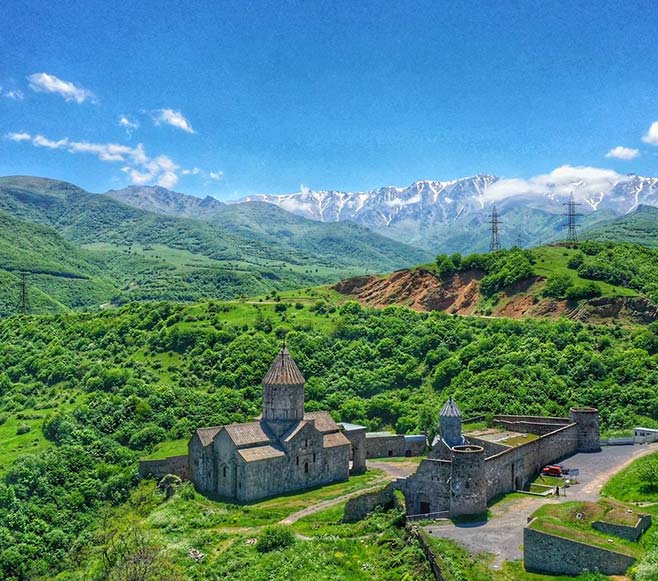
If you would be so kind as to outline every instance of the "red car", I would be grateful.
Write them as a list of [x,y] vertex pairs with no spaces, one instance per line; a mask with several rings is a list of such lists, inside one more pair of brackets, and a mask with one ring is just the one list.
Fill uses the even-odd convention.
[[542,471],[542,475],[558,477],[563,477],[563,471],[560,466],[554,465],[549,465],[544,467]]

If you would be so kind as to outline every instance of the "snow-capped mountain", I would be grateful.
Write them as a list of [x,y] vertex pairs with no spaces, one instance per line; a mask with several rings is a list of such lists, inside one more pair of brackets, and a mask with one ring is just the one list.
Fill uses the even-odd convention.
[[471,212],[477,212],[495,203],[505,207],[511,204],[527,203],[549,210],[558,210],[572,192],[582,207],[582,211],[609,210],[618,215],[628,213],[640,205],[658,205],[658,178],[616,174],[604,182],[593,184],[581,179],[558,183],[542,180],[510,180],[487,174],[478,175],[449,181],[420,180],[406,187],[389,186],[365,192],[307,191],[284,195],[253,195],[237,201],[263,201],[277,205],[293,213],[324,222],[349,220],[377,228],[390,226],[407,219],[421,219],[425,223],[445,222]]
[[423,220],[430,222],[451,220],[465,211],[485,208],[486,201],[483,197],[486,188],[498,179],[494,176],[483,174],[472,177],[445,182],[426,180],[420,180],[405,188],[390,186],[366,192],[308,191],[280,196],[272,195],[253,195],[238,201],[263,201],[275,204],[291,212],[313,219],[326,222],[348,220],[357,222],[370,227],[381,228],[409,218],[415,219],[422,215]]
[[658,178],[619,174],[605,169],[564,166],[548,174],[537,176],[528,180],[500,178],[487,173],[449,181],[420,180],[406,187],[390,186],[364,192],[314,191],[307,190],[287,195],[254,195],[231,203],[262,201],[274,204],[290,212],[319,221],[328,222],[350,220],[393,238],[430,249],[480,250],[486,248],[487,217],[493,204],[497,205],[504,222],[501,233],[514,243],[534,244],[559,237],[562,224],[563,205],[573,193],[584,223],[589,224],[604,219],[629,213],[641,205],[658,206]]

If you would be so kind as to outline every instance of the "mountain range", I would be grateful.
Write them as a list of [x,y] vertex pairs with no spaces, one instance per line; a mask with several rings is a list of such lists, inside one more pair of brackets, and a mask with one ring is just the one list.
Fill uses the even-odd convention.
[[[201,298],[232,298],[337,281],[351,274],[392,270],[432,258],[429,253],[395,241],[353,223],[325,224],[291,214],[271,204],[252,203],[234,207],[215,202],[202,205],[203,200],[162,189],[131,198],[133,204],[144,198],[144,206],[163,200],[154,212],[119,201],[117,193],[92,194],[70,183],[45,178],[13,176],[0,179],[0,315],[14,312],[19,299],[18,271],[29,273],[31,300],[39,310],[58,310],[75,307],[96,308],[103,303],[118,303],[134,300],[197,300]],[[166,211],[164,207],[178,200],[177,210]],[[207,217],[203,220],[182,215]]]
[[640,206],[658,206],[658,178],[609,173],[592,184],[585,183],[578,175],[570,181],[551,182],[550,177],[542,182],[503,179],[486,173],[450,181],[420,180],[406,187],[390,186],[364,192],[306,191],[285,195],[253,195],[233,203],[261,201],[276,205],[300,216],[323,222],[353,221],[381,234],[436,252],[470,252],[487,250],[489,242],[489,219],[492,205],[496,204],[502,220],[501,237],[504,245],[532,246],[564,237],[564,205],[573,191],[578,205],[580,225],[584,229],[601,221],[628,214]]

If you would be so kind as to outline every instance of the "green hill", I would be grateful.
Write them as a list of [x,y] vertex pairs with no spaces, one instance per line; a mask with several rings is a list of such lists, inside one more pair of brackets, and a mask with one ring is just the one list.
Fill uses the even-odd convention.
[[[140,485],[136,470],[138,458],[185,439],[198,426],[245,421],[258,415],[261,403],[259,383],[287,330],[288,345],[308,381],[306,406],[311,410],[329,409],[336,419],[364,424],[372,430],[391,428],[408,433],[436,429],[437,410],[450,394],[457,398],[465,414],[506,413],[562,415],[574,404],[599,407],[604,430],[616,430],[639,424],[658,427],[657,369],[658,329],[655,324],[633,329],[568,321],[489,319],[417,313],[405,308],[366,309],[351,301],[337,307],[330,292],[308,291],[289,301],[266,303],[204,302],[193,305],[165,303],[133,304],[106,312],[6,318],[0,321],[0,539],[0,578],[51,579],[64,569],[74,578],[90,577],[119,546],[129,550],[136,535],[167,557],[172,578],[221,578],[231,564],[248,574],[255,565],[246,542],[254,526],[286,517],[286,502],[301,502],[293,497],[279,499],[275,514],[263,515],[267,508],[231,506],[200,497],[182,488],[170,504],[148,484]],[[379,560],[389,541],[369,543],[363,525],[340,525],[340,506],[303,522],[294,531],[324,542],[335,532],[355,545],[371,547],[370,561]],[[190,546],[209,556],[199,565],[188,557]]]
[[486,254],[475,254],[463,257],[458,254],[438,256],[436,262],[384,276],[363,276],[343,281],[333,288],[370,306],[403,305],[419,310],[441,310],[456,314],[469,314],[517,318],[526,317],[569,317],[591,322],[615,319],[642,322],[658,321],[658,250],[630,243],[584,241],[576,245],[553,245],[530,249],[515,248]]
[[629,214],[602,222],[584,230],[581,236],[584,239],[592,239],[604,241],[624,241],[638,244],[658,249],[658,208],[647,206],[639,206],[635,211]]
[[[312,222],[297,218],[275,208],[254,207],[237,213],[231,210],[217,223],[162,215],[127,206],[107,196],[91,194],[71,184],[43,178],[0,177],[0,210],[22,221],[19,231],[25,233],[20,241],[11,233],[14,227],[6,221],[0,224],[0,234],[4,250],[0,269],[39,272],[39,276],[31,277],[36,308],[93,307],[109,301],[122,302],[133,300],[196,300],[203,297],[227,298],[326,283],[363,271],[386,271],[421,260],[427,255],[423,252],[377,235],[363,228],[347,224],[318,228]],[[42,279],[46,273],[73,273],[86,283],[68,283],[69,290],[61,289],[63,276],[56,281]],[[1,312],[7,312],[14,300],[17,287],[13,277],[2,276],[7,292]],[[45,248],[56,238],[60,252],[44,252]],[[72,268],[71,257],[78,257],[78,271]],[[41,296],[39,292],[51,295],[51,300]]]

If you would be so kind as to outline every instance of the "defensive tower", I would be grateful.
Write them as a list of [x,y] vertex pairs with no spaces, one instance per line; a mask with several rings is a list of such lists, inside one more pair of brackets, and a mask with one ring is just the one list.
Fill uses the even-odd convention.
[[596,452],[600,451],[600,438],[599,415],[598,410],[594,408],[584,407],[570,409],[570,418],[572,422],[577,424],[578,438],[578,452]]
[[450,483],[450,515],[454,517],[460,515],[473,515],[483,513],[487,510],[487,485],[485,473],[485,452],[483,447],[475,445],[459,445],[452,448],[452,461]]

